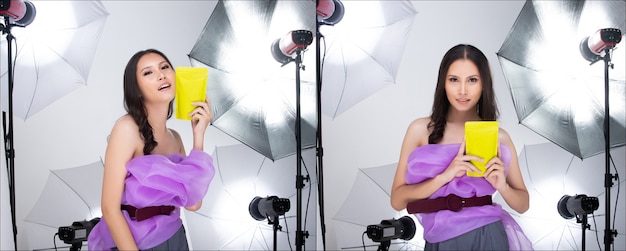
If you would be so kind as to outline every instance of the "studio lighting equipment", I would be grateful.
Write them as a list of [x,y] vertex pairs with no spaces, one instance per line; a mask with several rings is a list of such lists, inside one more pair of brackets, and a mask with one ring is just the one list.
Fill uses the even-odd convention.
[[366,233],[371,240],[375,242],[379,242],[380,244],[377,251],[388,251],[392,240],[399,238],[405,240],[409,240],[413,238],[415,234],[416,228],[415,224],[412,218],[408,216],[405,216],[398,219],[381,220],[380,224],[367,226]]
[[12,48],[12,44],[15,38],[12,33],[12,27],[25,27],[32,23],[36,15],[35,5],[28,1],[18,0],[0,0],[0,16],[5,20],[0,25],[0,34],[6,34],[7,54],[7,74],[8,108],[7,110],[8,116],[5,117],[3,112],[2,126],[3,130],[3,137],[5,140],[5,150],[9,188],[9,202],[11,210],[11,217],[13,228],[13,240],[15,249],[17,250],[17,237],[15,191],[15,155],[13,129],[13,92],[14,80]]
[[[610,169],[611,130],[610,121],[610,107],[609,96],[610,92],[609,81],[609,68],[613,69],[614,65],[611,62],[612,55],[611,50],[621,41],[622,31],[616,28],[605,28],[599,30],[592,35],[583,39],[580,44],[580,49],[582,56],[593,64],[600,60],[604,61],[604,119],[603,123],[604,141],[605,165],[605,176],[604,180],[605,194],[605,223],[604,238],[605,250],[610,250],[617,232],[609,227],[611,225],[610,214],[611,187],[613,186],[613,179],[618,180],[618,176],[611,174]],[[559,212],[563,218],[571,217],[584,210],[596,210],[598,206],[597,198],[593,199],[583,198],[577,201],[578,196],[573,199],[569,198],[565,200],[568,202],[562,202],[566,197],[565,195],[559,202]],[[586,225],[586,215],[585,213],[582,220],[578,219],[584,225]],[[583,226],[583,231],[586,227],[587,226]]]
[[603,28],[605,29],[600,29],[592,35],[583,39],[580,44],[580,49],[581,53],[585,59],[593,63],[601,59],[602,59],[601,55],[607,48],[610,49],[616,46],[621,40],[622,35],[620,30],[615,28]]
[[79,242],[86,241],[88,236],[92,229],[100,220],[100,218],[95,218],[89,221],[78,221],[74,222],[69,226],[63,226],[58,228],[58,232],[59,238],[67,244],[71,244]]
[[590,214],[597,210],[599,206],[599,201],[597,197],[589,197],[583,194],[578,194],[580,195],[572,196],[564,195],[559,201],[557,207],[559,213],[564,219],[569,219],[573,218],[578,215],[585,215]]
[[18,26],[24,27],[32,23],[36,15],[36,10],[34,4],[28,1],[18,0],[2,0],[0,4],[0,16],[4,16],[8,18],[9,22]]
[[334,25],[342,20],[344,13],[345,9],[343,3],[339,0],[319,0],[317,4],[316,11],[318,19],[319,24],[326,25]]
[[62,226],[58,228],[59,239],[63,241],[64,243],[72,245],[71,251],[76,251],[80,250],[82,246],[82,242],[87,240],[87,238],[93,227],[100,221],[100,217],[96,217],[89,221],[78,221],[74,222],[69,226]]
[[280,198],[276,196],[270,196],[263,198],[257,196],[250,202],[249,207],[249,213],[255,220],[260,221],[267,219],[269,217],[274,217],[282,215],[289,211],[290,207],[290,200],[286,198]]
[[582,249],[584,251],[586,247],[586,230],[590,228],[590,226],[588,223],[587,215],[592,213],[599,208],[599,202],[597,197],[589,197],[583,194],[578,194],[580,195],[572,196],[564,195],[559,201],[557,205],[557,209],[559,213],[562,217],[566,219],[570,219],[576,217],[578,223],[581,223],[582,237],[581,239]]
[[283,215],[290,210],[290,200],[286,198],[280,198],[276,196],[270,196],[263,198],[257,196],[249,203],[249,213],[255,220],[260,221],[267,219],[268,220],[268,224],[273,225],[273,250],[277,251],[277,232],[282,228],[279,225],[278,216]]
[[275,60],[283,64],[283,65],[293,61],[292,56],[296,50],[300,49],[302,50],[312,43],[313,39],[313,35],[311,31],[305,30],[295,30],[290,32],[285,36],[281,38],[275,40],[272,44],[271,48],[272,54]]
[[375,242],[380,242],[392,240],[399,238],[405,240],[409,240],[413,238],[415,234],[416,228],[414,221],[409,216],[405,216],[398,219],[381,220],[380,224],[367,226],[366,232],[368,237]]

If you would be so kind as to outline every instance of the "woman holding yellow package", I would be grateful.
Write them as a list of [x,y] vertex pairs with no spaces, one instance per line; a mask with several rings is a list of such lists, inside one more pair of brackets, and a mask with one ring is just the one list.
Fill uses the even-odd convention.
[[508,133],[497,126],[498,113],[488,60],[482,52],[473,46],[461,44],[453,47],[444,56],[440,65],[431,117],[417,118],[410,124],[405,135],[391,193],[391,206],[397,210],[406,210],[415,215],[424,228],[425,250],[529,250],[533,248],[516,221],[499,205],[492,202],[491,196],[498,191],[509,206],[519,213],[524,213],[529,208],[529,196],[521,174],[515,148]]
[[201,98],[194,100],[187,100],[187,106],[192,108],[186,112],[184,119],[190,119],[193,133],[193,147],[187,156],[180,135],[174,130],[167,128],[166,123],[173,113],[173,107],[177,86],[177,75],[168,58],[162,52],[152,49],[138,52],[130,58],[124,73],[124,102],[127,113],[116,122],[112,130],[106,151],[102,195],[102,217],[99,223],[93,228],[88,237],[88,250],[144,250],[148,249],[163,250],[189,250],[180,214],[180,207],[193,211],[198,210],[201,206],[203,198],[214,175],[214,168],[211,156],[203,151],[205,132],[212,119],[210,105],[206,98],[206,90],[201,91]]

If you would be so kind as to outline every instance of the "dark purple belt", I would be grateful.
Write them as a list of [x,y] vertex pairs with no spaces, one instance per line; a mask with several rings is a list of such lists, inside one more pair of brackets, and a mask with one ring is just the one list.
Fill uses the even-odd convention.
[[175,210],[175,206],[152,206],[141,208],[135,208],[134,206],[126,205],[121,205],[121,209],[127,211],[130,217],[135,219],[137,222],[142,221],[150,218],[157,215],[169,215]]
[[412,201],[407,204],[407,209],[408,213],[412,214],[417,213],[429,213],[436,212],[442,210],[450,210],[455,212],[459,211],[465,207],[471,207],[488,205],[492,205],[492,199],[491,195],[479,197],[462,198],[454,194],[450,194],[449,196],[432,199],[424,199]]

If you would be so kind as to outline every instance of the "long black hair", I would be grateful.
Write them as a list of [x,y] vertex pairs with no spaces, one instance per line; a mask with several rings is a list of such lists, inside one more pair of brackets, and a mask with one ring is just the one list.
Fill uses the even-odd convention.
[[[144,103],[143,97],[138,85],[137,74],[137,65],[142,56],[151,53],[157,54],[163,57],[171,67],[171,63],[167,57],[160,51],[153,49],[146,49],[148,50],[139,51],[131,57],[125,68],[123,81],[124,97],[124,107],[127,112],[133,119],[138,126],[140,134],[144,141],[144,146],[143,151],[144,155],[149,155],[158,144],[154,139],[153,130],[147,119],[147,114]],[[173,99],[169,104],[169,108],[167,118],[171,118],[173,111]]]
[[477,108],[478,116],[483,120],[496,121],[499,115],[494,92],[491,72],[487,58],[481,51],[472,45],[464,44],[460,44],[451,48],[444,56],[440,65],[432,110],[431,119],[427,127],[432,131],[429,137],[429,144],[435,144],[441,141],[443,137],[444,131],[446,124],[446,116],[451,105],[446,95],[445,84],[446,78],[450,65],[457,60],[462,59],[467,59],[473,62],[477,66],[480,76],[482,84],[482,91],[481,96],[477,104]]

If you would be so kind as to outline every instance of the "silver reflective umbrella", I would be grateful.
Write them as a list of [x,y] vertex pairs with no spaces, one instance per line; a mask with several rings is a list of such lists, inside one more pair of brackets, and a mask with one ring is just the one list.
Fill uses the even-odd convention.
[[[520,123],[580,158],[585,158],[605,151],[604,128],[604,69],[602,63],[591,64],[582,57],[579,47],[582,40],[602,28],[626,29],[626,3],[622,1],[526,1],[514,25],[497,54],[512,95],[518,118]],[[612,61],[615,67],[609,71],[610,147],[624,146],[626,139],[626,96],[625,67],[626,51],[622,42],[613,52]]]
[[297,104],[301,107],[301,137],[303,149],[314,147],[317,121],[316,112],[315,54],[311,52],[303,52],[303,65],[307,66],[301,71],[300,84],[300,105],[296,103],[296,64],[288,64],[283,66],[274,59],[271,52],[271,45],[277,39],[285,37],[289,31],[304,30],[315,31],[315,1],[219,1],[189,55],[192,65],[209,68],[209,77],[207,92],[214,114],[212,125],[270,159],[275,160],[296,153],[296,143],[295,126]]

